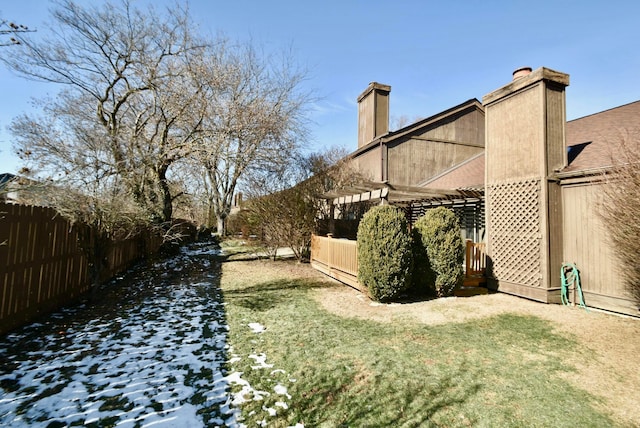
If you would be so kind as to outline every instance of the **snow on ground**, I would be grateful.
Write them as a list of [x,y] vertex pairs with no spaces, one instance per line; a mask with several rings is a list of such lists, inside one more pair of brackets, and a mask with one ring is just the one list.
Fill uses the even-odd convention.
[[[0,426],[14,427],[87,425],[127,427],[180,427],[221,426],[244,427],[239,407],[248,397],[258,401],[272,392],[254,390],[242,377],[242,373],[226,371],[225,366],[243,358],[232,353],[227,342],[228,327],[225,321],[224,306],[218,284],[218,270],[211,260],[211,254],[217,250],[209,245],[202,244],[182,250],[180,254],[167,260],[136,269],[116,282],[93,293],[92,299],[83,305],[53,314],[40,323],[34,323],[0,339]],[[256,361],[255,369],[266,369],[274,366],[266,363],[266,354],[246,356]],[[283,386],[279,385],[274,393],[290,398]],[[277,406],[285,410],[289,407],[283,400]],[[253,330],[265,331],[258,323]],[[266,409],[264,414],[272,414],[275,409]],[[235,393],[230,393],[233,384]]]
[[251,330],[255,333],[261,333],[265,331],[265,327],[259,323],[249,323],[248,325]]

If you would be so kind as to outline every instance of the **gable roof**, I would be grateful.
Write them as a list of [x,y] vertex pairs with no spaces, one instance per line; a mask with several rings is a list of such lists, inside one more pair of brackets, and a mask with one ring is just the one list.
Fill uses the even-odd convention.
[[17,177],[13,174],[9,173],[1,173],[0,176],[0,185],[2,185],[11,181],[15,179]]
[[485,156],[483,151],[459,164],[419,184],[418,186],[436,189],[457,189],[461,190],[478,189],[484,189]]
[[569,163],[562,172],[586,171],[601,168],[605,168],[625,161],[624,146],[632,143],[637,145],[640,138],[640,100],[634,102],[570,121],[566,125],[566,143],[569,150]]
[[378,146],[381,142],[384,143],[398,139],[415,132],[419,132],[426,128],[445,122],[454,118],[459,114],[467,112],[471,110],[478,110],[484,113],[484,108],[478,99],[473,98],[439,113],[413,123],[397,130],[389,132],[383,135],[377,137],[369,143],[359,148],[350,155],[355,158],[360,154]]
[[417,121],[400,129],[390,132],[384,136],[388,139],[401,137],[423,128],[429,125],[435,124],[456,116],[458,114],[469,110],[474,109],[484,112],[484,108],[478,99],[473,98],[448,109],[426,118]]

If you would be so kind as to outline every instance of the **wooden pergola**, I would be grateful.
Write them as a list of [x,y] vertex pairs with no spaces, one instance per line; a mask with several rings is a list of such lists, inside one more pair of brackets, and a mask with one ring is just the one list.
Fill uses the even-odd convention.
[[328,200],[331,205],[340,205],[379,200],[383,203],[387,203],[395,206],[406,207],[417,201],[445,201],[449,202],[462,201],[472,198],[481,198],[483,195],[483,189],[460,189],[456,190],[446,189],[436,189],[420,187],[397,185],[386,182],[365,181],[355,185],[353,185],[342,189],[325,193],[322,198]]

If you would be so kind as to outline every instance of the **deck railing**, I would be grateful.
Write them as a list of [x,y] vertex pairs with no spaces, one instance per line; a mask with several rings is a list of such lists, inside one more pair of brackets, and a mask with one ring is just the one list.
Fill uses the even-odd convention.
[[466,240],[466,245],[465,266],[466,264],[465,275],[468,277],[483,275],[485,275],[486,269],[486,244],[473,242],[470,240]]
[[357,241],[344,239],[339,239],[328,237],[323,237],[312,235],[311,252],[311,263],[314,268],[337,280],[356,288],[360,288],[357,278],[358,271],[357,248]]
[[[337,280],[359,289],[362,289],[357,279],[358,271],[357,248],[357,241],[317,236],[313,235],[311,246],[311,263],[314,268]],[[476,243],[466,240],[465,281],[471,280],[476,285],[483,283],[486,269],[486,243]]]

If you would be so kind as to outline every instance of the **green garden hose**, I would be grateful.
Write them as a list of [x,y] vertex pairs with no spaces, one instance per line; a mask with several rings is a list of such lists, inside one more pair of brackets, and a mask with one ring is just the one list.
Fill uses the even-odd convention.
[[561,270],[561,278],[562,282],[561,293],[561,297],[563,305],[569,305],[569,290],[574,290],[574,296],[573,303],[575,306],[575,298],[576,292],[579,296],[580,306],[588,310],[584,302],[583,292],[581,288],[578,267],[573,263],[563,263]]

